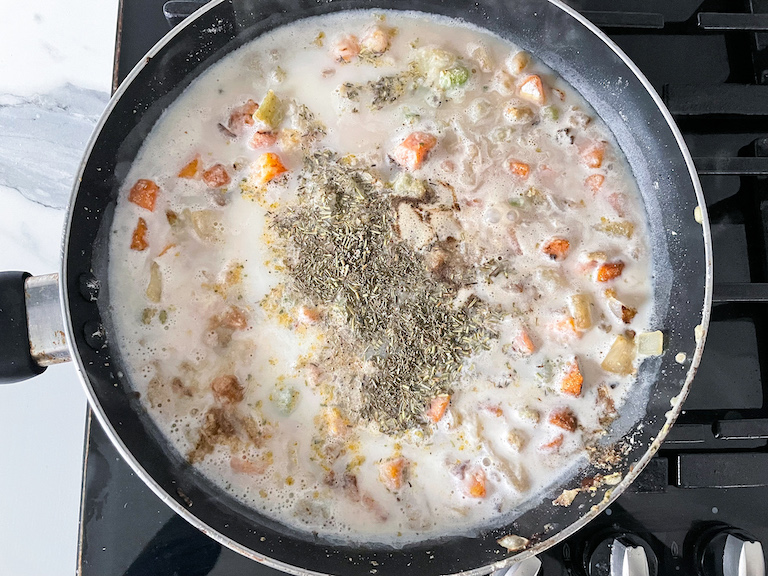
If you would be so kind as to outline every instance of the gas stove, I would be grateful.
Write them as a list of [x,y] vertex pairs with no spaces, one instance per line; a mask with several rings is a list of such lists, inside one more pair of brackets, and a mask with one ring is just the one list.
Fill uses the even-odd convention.
[[[522,576],[678,575],[707,576],[764,576],[768,531],[768,0],[735,2],[691,0],[575,0],[570,3],[607,32],[649,78],[678,122],[698,169],[709,212],[714,246],[714,305],[704,356],[681,416],[654,459],[625,494],[585,528],[521,568],[507,571]],[[78,573],[83,576],[240,576],[282,574],[232,552],[196,530],[166,507],[126,465],[95,420],[88,416],[79,547]],[[114,80],[115,87],[161,36],[201,4],[189,1],[125,0],[120,4]]]

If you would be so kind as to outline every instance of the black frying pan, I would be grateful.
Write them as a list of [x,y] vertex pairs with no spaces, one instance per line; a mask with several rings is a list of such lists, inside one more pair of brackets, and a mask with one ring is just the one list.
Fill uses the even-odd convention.
[[[606,36],[569,8],[554,0],[481,0],[476,2],[413,0],[215,0],[165,37],[130,74],[110,103],[93,136],[72,195],[64,240],[60,292],[67,346],[77,366],[96,416],[125,459],[163,501],[209,536],[247,556],[296,574],[483,574],[539,552],[567,537],[609,505],[632,481],[655,452],[677,416],[701,356],[711,303],[712,262],[710,234],[702,195],[690,155],[667,110],[642,74]],[[354,8],[414,9],[462,18],[507,38],[534,54],[580,91],[612,130],[631,166],[643,196],[652,240],[655,304],[653,323],[665,336],[665,355],[644,360],[638,380],[606,442],[606,449],[618,457],[606,467],[587,466],[512,521],[503,520],[474,534],[431,541],[401,549],[336,545],[287,528],[255,512],[211,484],[165,441],[131,390],[121,368],[119,351],[110,344],[106,272],[107,236],[119,188],[142,143],[161,113],[200,73],[228,53],[267,30],[302,17]],[[0,316],[4,357],[0,367],[0,380],[18,380],[39,373],[49,357],[38,347],[30,357],[22,273],[0,274]],[[595,490],[580,492],[571,506],[553,506],[552,501],[565,489],[581,487],[583,479],[619,472],[619,485],[598,484]],[[525,549],[511,553],[496,542],[510,533],[527,539]],[[28,318],[39,318],[39,301],[27,289]],[[695,207],[700,206],[702,224],[693,219]]]

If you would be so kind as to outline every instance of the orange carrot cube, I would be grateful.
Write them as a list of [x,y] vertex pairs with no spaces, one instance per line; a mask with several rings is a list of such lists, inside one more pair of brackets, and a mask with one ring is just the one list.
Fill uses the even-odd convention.
[[256,181],[262,184],[266,183],[283,173],[287,172],[287,168],[283,164],[279,156],[274,153],[263,153],[256,161]]
[[179,178],[189,179],[193,179],[197,177],[200,167],[201,162],[199,157],[196,157],[183,167],[178,174]]
[[544,245],[542,249],[545,254],[555,261],[563,261],[567,256],[569,251],[570,245],[568,240],[561,238],[553,238]]
[[253,114],[258,110],[259,104],[249,98],[244,104],[234,109],[231,113],[229,118],[228,127],[234,134],[239,134],[244,130],[245,126],[250,126],[254,124]]
[[133,233],[130,248],[137,251],[143,251],[147,249],[149,245],[146,237],[147,233],[147,226],[146,221],[142,218],[138,218],[138,223]]
[[429,407],[425,415],[428,420],[433,423],[439,422],[445,413],[450,402],[450,396],[446,395],[441,395],[432,399]]
[[232,181],[224,165],[218,163],[208,169],[203,173],[202,177],[205,183],[211,188],[220,188],[227,185]]
[[549,423],[570,432],[575,431],[578,425],[578,422],[576,416],[570,408],[561,408],[553,411],[549,417]]
[[510,160],[507,165],[508,170],[513,174],[525,179],[527,178],[530,172],[530,167],[528,164],[514,160]]
[[560,388],[562,393],[577,397],[580,395],[582,389],[583,377],[577,360],[575,357],[566,367],[565,373],[561,382]]
[[129,201],[141,207],[150,211],[153,211],[155,206],[157,195],[159,191],[159,187],[151,180],[143,179],[139,179],[130,190],[129,195]]
[[601,174],[594,174],[589,176],[585,180],[585,184],[592,192],[596,193],[602,186],[605,180],[605,176]]
[[541,445],[539,449],[546,451],[557,451],[561,446],[564,440],[563,434],[558,434],[553,440],[548,443]]
[[405,470],[408,462],[404,457],[400,456],[383,461],[379,466],[379,478],[386,488],[392,491],[397,491],[402,487],[404,478]]
[[360,46],[357,37],[353,35],[347,35],[339,40],[331,49],[331,53],[335,60],[338,62],[348,63],[358,55],[360,51]]
[[605,150],[605,143],[599,142],[587,148],[582,154],[582,159],[589,168],[600,168],[603,162]]
[[403,142],[396,147],[391,156],[394,161],[401,166],[409,170],[416,170],[421,166],[430,150],[437,144],[437,138],[431,134],[420,132],[413,132]]
[[474,498],[484,498],[486,495],[486,476],[484,470],[481,468],[476,468],[465,475],[465,490],[467,495]]
[[256,132],[252,137],[248,145],[253,149],[257,149],[255,150],[266,148],[272,146],[276,143],[277,139],[277,135],[271,132]]
[[622,274],[623,269],[625,265],[622,261],[616,261],[614,262],[605,262],[597,269],[596,278],[597,282],[606,282],[618,277]]
[[530,75],[523,80],[519,87],[519,93],[522,97],[539,105],[544,105],[546,101],[544,90],[541,78],[537,75]]
[[518,334],[512,344],[513,349],[518,352],[525,355],[530,355],[534,353],[536,349],[534,344],[530,336],[527,331],[523,329]]

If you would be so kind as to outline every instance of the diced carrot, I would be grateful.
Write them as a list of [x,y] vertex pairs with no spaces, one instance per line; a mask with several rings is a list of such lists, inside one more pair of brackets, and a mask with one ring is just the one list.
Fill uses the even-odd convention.
[[313,324],[320,320],[321,316],[319,311],[315,308],[311,306],[306,305],[302,305],[297,308],[296,317],[299,323],[304,324]]
[[130,248],[137,251],[142,251],[147,249],[149,245],[146,238],[147,230],[147,226],[146,221],[142,218],[138,218],[138,223],[133,233]]
[[574,318],[570,316],[567,316],[556,321],[552,325],[552,330],[565,336],[581,338],[582,334],[576,327]]
[[274,153],[263,153],[256,161],[256,181],[262,184],[266,183],[283,173],[287,172],[287,168],[283,164],[279,156]]
[[591,191],[595,193],[600,190],[605,180],[605,176],[601,174],[594,174],[589,176],[585,179],[585,183]]
[[339,40],[332,48],[331,53],[336,61],[341,62],[348,63],[358,55],[360,51],[360,46],[357,37],[353,35],[347,35]]
[[582,389],[583,377],[577,360],[575,357],[566,367],[565,373],[560,386],[561,392],[576,397],[580,395]]
[[546,99],[541,78],[537,75],[531,75],[524,79],[519,88],[519,94],[523,97],[539,105],[543,105],[545,103]]
[[474,498],[484,498],[486,495],[486,476],[484,470],[481,468],[475,468],[475,469],[467,473],[465,477],[465,487],[467,495]]
[[604,159],[605,147],[605,143],[600,142],[588,147],[582,154],[582,159],[589,168],[600,168]]
[[202,177],[205,183],[211,188],[220,188],[227,185],[232,181],[224,165],[218,163],[208,169],[203,173]]
[[626,212],[626,205],[627,199],[625,195],[617,192],[613,192],[606,197],[607,201],[615,211],[619,217],[624,217]]
[[259,106],[254,100],[248,99],[244,104],[236,108],[231,112],[228,124],[229,129],[236,134],[240,134],[247,124],[249,126],[254,124],[253,114],[258,110]]
[[548,443],[541,445],[540,448],[542,450],[549,451],[553,451],[558,450],[561,446],[564,440],[563,434],[558,434],[553,440]]
[[170,243],[162,250],[158,256],[162,256],[168,252],[170,250],[175,247],[176,247],[176,244],[172,243]]
[[515,351],[525,355],[530,355],[534,353],[536,349],[534,344],[530,336],[527,331],[523,329],[518,334],[512,344]]
[[406,468],[408,462],[404,457],[400,456],[383,461],[379,466],[379,478],[386,488],[392,491],[397,491],[402,487]]
[[446,395],[441,395],[432,399],[429,407],[425,415],[428,420],[433,423],[436,423],[441,420],[449,405],[450,401],[450,396]]
[[570,245],[568,240],[561,238],[553,238],[546,243],[542,248],[543,252],[556,261],[563,261],[567,256],[569,251]]
[[507,166],[508,170],[512,173],[523,178],[527,178],[530,172],[530,167],[528,164],[514,160],[509,160]]
[[499,404],[494,404],[486,402],[478,406],[483,410],[497,417],[503,416],[503,410]]
[[195,157],[179,171],[178,176],[180,178],[189,179],[193,179],[197,177],[200,167],[200,157]]
[[622,274],[623,269],[625,265],[622,261],[616,261],[614,262],[605,262],[597,269],[596,278],[597,282],[606,282],[618,277]]
[[277,135],[272,132],[266,132],[256,131],[249,142],[249,146],[253,149],[261,149],[266,148],[272,146],[276,143],[277,139]]
[[401,166],[409,170],[416,170],[421,166],[430,150],[437,144],[437,138],[430,134],[422,132],[413,132],[403,142],[396,147],[391,156],[394,161]]
[[571,409],[567,408],[560,409],[557,409],[550,413],[549,419],[549,423],[570,432],[575,431],[578,425],[578,422],[575,415]]
[[139,179],[130,190],[129,195],[129,201],[141,207],[150,211],[153,211],[154,209],[159,188],[156,183],[151,180],[143,179]]

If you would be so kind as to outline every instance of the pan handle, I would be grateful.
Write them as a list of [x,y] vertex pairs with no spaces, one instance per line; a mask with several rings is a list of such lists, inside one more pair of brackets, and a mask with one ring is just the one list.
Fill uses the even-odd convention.
[[67,347],[59,296],[57,274],[33,276],[26,272],[14,271],[0,272],[0,384],[21,381],[42,373],[49,365],[70,360],[70,355]]

